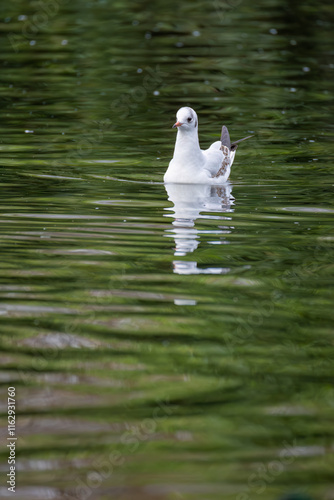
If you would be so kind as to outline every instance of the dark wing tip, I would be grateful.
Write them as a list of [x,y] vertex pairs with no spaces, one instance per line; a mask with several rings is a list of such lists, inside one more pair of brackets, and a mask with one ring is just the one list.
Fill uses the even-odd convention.
[[242,139],[235,141],[231,144],[231,151],[235,151],[237,148],[240,142],[241,142],[250,138],[254,137],[254,135],[250,135],[252,136],[248,136]]
[[231,143],[229,133],[227,127],[224,125],[222,128],[221,136],[221,140],[222,146],[225,146],[229,148],[227,149],[231,149]]

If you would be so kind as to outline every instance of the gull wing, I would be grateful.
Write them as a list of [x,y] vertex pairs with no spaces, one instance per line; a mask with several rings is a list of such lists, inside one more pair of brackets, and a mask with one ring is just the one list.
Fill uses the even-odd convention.
[[226,126],[225,125],[222,127],[221,138],[221,146],[226,146],[230,151],[231,149],[231,142],[228,130]]
[[254,137],[254,135],[249,135],[251,136],[248,136],[239,140],[235,141],[231,144],[231,151],[236,151],[237,148],[239,143],[243,141],[252,137]]

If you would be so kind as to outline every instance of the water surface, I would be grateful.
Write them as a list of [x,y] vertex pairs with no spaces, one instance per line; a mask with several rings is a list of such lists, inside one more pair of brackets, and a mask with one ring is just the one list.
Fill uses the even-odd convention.
[[[297,491],[328,500],[333,496],[333,383],[333,129],[332,114],[333,74],[332,53],[333,7],[328,3],[248,2],[229,2],[59,2],[45,7],[20,1],[2,7],[1,138],[1,256],[0,305],[2,406],[2,441],[7,437],[7,386],[17,387],[17,499],[199,499],[268,500]],[[256,137],[239,146],[229,184],[220,187],[175,185],[163,186],[162,179],[173,151],[175,131],[171,129],[177,108],[189,104],[198,111],[201,145],[205,147],[218,138],[222,123],[228,126],[232,140],[254,133]],[[7,452],[2,447],[3,472],[8,473]],[[5,483],[1,485],[1,497],[10,496]]]

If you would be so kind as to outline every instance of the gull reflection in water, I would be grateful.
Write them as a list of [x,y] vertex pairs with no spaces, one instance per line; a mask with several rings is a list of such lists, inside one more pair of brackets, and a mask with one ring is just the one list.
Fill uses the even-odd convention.
[[[175,250],[174,255],[177,257],[182,257],[195,251],[200,244],[201,235],[211,235],[215,238],[210,244],[224,244],[229,243],[224,235],[229,234],[231,230],[230,226],[222,225],[221,221],[232,219],[219,213],[226,213],[234,211],[232,206],[234,202],[231,185],[227,183],[221,186],[178,184],[166,184],[165,186],[168,196],[168,200],[172,202],[174,206],[165,209],[174,212],[165,216],[174,218],[172,229],[166,230],[166,237],[173,237],[175,241]],[[224,274],[228,272],[230,268],[218,267],[198,267],[197,261],[179,260],[173,260],[174,272],[178,274]],[[196,219],[216,220],[215,230],[198,230],[195,225]]]

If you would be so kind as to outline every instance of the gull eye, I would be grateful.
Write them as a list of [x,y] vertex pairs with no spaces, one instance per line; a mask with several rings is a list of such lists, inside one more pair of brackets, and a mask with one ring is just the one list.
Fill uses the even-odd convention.
[[190,116],[188,119],[187,117],[187,121],[189,124],[192,120],[192,119]]

